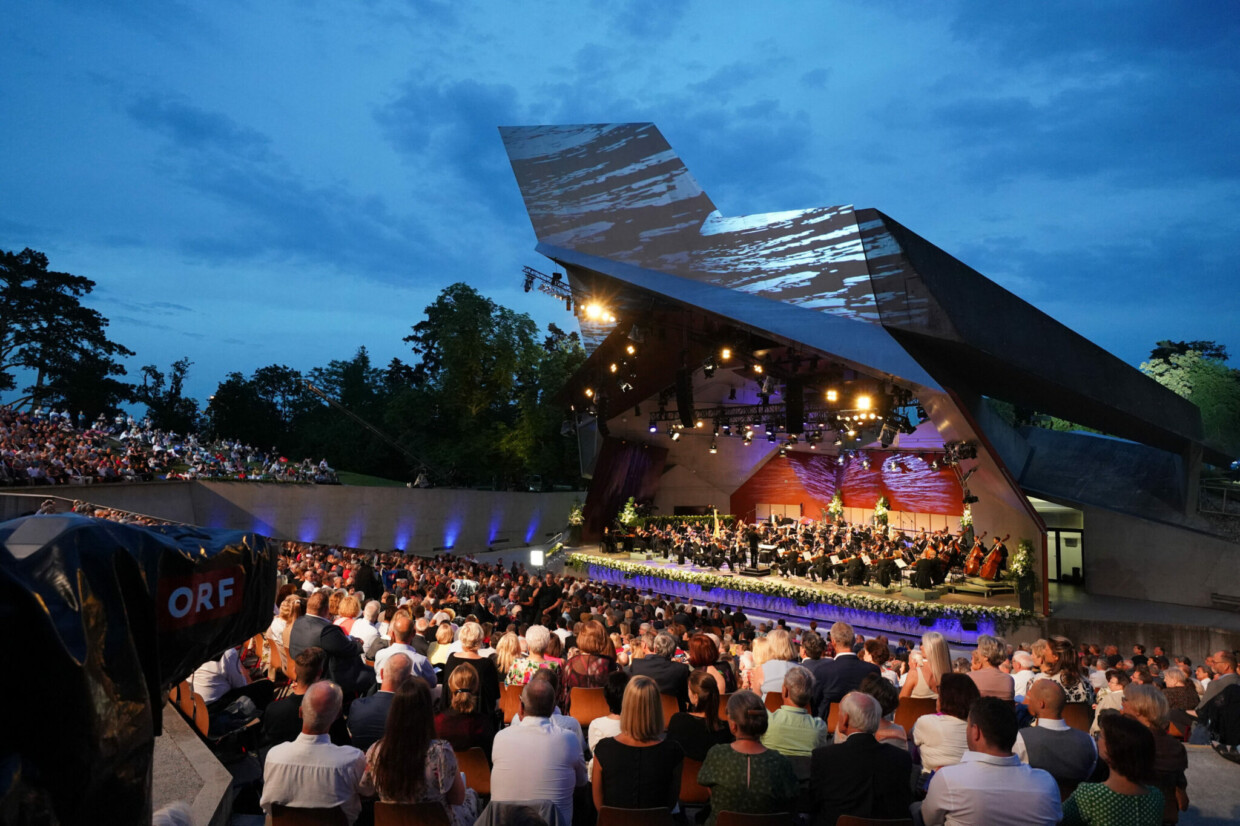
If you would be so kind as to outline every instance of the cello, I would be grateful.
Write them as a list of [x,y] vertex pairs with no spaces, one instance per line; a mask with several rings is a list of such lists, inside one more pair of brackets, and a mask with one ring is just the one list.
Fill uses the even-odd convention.
[[978,576],[985,552],[985,548],[983,542],[986,532],[976,539],[974,546],[970,551],[967,556],[964,563],[964,572],[966,576]]
[[981,578],[991,581],[997,580],[1000,566],[1005,548],[1004,542],[1010,537],[1010,533],[1002,539],[996,539],[995,544],[985,557],[981,565],[980,572]]

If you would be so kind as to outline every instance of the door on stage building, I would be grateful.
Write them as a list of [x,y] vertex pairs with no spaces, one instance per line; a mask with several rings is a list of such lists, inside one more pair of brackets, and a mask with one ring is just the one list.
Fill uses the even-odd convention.
[[1047,533],[1047,568],[1049,581],[1083,585],[1084,574],[1083,557],[1083,532],[1078,529],[1050,529]]

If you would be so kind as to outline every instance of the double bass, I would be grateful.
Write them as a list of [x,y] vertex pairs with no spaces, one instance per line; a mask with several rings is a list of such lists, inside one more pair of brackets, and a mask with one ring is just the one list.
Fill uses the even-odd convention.
[[985,531],[981,536],[976,538],[975,543],[973,547],[968,554],[964,563],[964,572],[966,576],[976,576],[980,573],[981,566],[985,552],[983,541],[986,535]]
[[998,577],[999,569],[1005,548],[1005,543],[1010,537],[1010,533],[1002,539],[996,539],[995,543],[991,550],[987,553],[980,567],[980,577],[989,581],[995,581]]

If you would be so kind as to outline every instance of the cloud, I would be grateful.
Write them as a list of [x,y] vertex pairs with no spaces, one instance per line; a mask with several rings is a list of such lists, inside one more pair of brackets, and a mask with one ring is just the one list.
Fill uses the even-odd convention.
[[188,150],[212,150],[262,161],[268,157],[270,140],[259,132],[239,124],[223,114],[205,111],[193,106],[182,98],[145,94],[132,101],[127,108],[127,113],[139,124],[162,134],[174,141],[180,148]]
[[610,24],[607,28],[631,39],[646,41],[668,39],[674,34],[680,33],[680,25],[691,4],[682,0],[631,0],[623,3],[607,3],[606,7],[610,13],[611,19]]

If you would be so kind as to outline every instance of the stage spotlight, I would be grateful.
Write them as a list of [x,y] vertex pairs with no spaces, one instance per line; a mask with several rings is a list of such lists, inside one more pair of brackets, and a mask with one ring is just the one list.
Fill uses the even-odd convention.
[[857,433],[858,432],[854,429],[850,428],[847,432],[847,435],[851,438],[852,438],[856,437]]
[[709,450],[710,454],[717,454],[717,443],[714,441],[712,441]]
[[870,410],[872,403],[871,397],[867,395],[859,395],[856,400],[856,408],[860,410],[866,411]]
[[753,367],[754,372],[761,374],[763,371],[763,366],[759,363],[755,363]]
[[618,371],[618,365],[614,362],[609,365],[609,368],[610,372],[615,373]]
[[658,428],[656,420],[653,418],[651,418],[649,424],[649,432],[653,433],[657,432]]
[[672,441],[674,442],[678,441],[681,437],[680,431],[675,429],[670,429],[669,434]]
[[704,421],[699,419],[700,420],[697,420],[694,426],[699,429],[703,427],[704,427]]
[[827,402],[833,403],[838,401],[838,391],[833,388],[826,390],[826,398]]
[[752,433],[747,433],[743,439],[743,445],[748,448],[752,443]]
[[777,438],[775,432],[772,430],[767,432],[767,441],[772,444],[776,442]]
[[708,356],[703,365],[704,376],[709,379],[713,376],[717,366],[713,356]]
[[781,446],[779,450],[779,456],[782,457],[786,457],[787,455],[787,451],[786,447]]
[[629,343],[626,347],[626,353],[630,355],[634,355],[636,351],[635,345]]
[[571,296],[565,298],[565,307],[566,311],[571,312],[573,311],[573,300]]
[[524,278],[523,290],[527,293],[530,292],[534,281],[534,275],[527,273]]
[[730,359],[732,355],[731,349],[727,347],[723,347],[720,352],[720,360],[726,361]]
[[592,388],[586,388],[584,392],[587,397],[592,397],[594,396],[594,392]]

